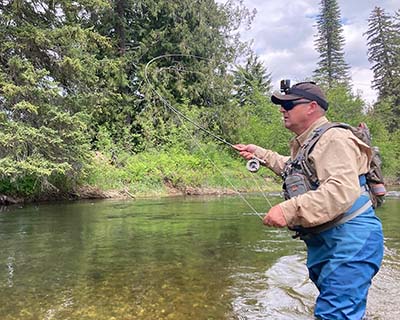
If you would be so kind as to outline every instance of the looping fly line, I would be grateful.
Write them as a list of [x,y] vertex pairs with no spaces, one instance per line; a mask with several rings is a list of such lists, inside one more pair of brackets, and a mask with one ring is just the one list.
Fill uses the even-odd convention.
[[[240,197],[254,213],[262,219],[264,219],[251,204],[246,200],[242,194],[224,174],[214,162],[213,160],[209,158],[206,151],[202,148],[194,136],[190,132],[182,119],[186,121],[215,139],[225,144],[234,149],[234,145],[223,138],[215,134],[209,130],[205,128],[187,116],[175,107],[160,93],[156,89],[153,85],[149,78],[148,70],[152,64],[161,59],[177,57],[188,57],[207,61],[211,61],[211,59],[206,58],[194,55],[186,54],[164,54],[156,57],[150,60],[146,65],[144,71],[144,77],[146,82],[152,90],[169,110],[176,114],[181,121],[183,126],[187,131],[200,150],[219,172],[222,176],[231,186]],[[272,205],[253,176],[253,178],[257,184],[257,185],[263,194],[270,207],[272,207]],[[163,70],[172,70],[172,67],[164,67]],[[178,70],[186,72],[192,72],[182,69]]]
[[170,110],[196,127],[214,138],[219,141],[233,148],[234,148],[233,144],[220,137],[202,126],[197,123],[188,117],[173,106],[156,90],[149,79],[148,74],[148,70],[151,64],[158,60],[165,58],[172,57],[190,57],[202,60],[211,61],[210,59],[194,55],[184,54],[164,54],[166,55],[161,55],[152,59],[147,63],[145,67],[144,72],[145,79],[148,84],[152,90]]

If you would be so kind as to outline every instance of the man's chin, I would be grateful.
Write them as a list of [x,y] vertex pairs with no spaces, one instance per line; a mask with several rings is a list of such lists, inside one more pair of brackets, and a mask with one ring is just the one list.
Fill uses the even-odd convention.
[[289,129],[291,125],[289,121],[284,119],[283,122],[283,123],[285,127],[285,128]]

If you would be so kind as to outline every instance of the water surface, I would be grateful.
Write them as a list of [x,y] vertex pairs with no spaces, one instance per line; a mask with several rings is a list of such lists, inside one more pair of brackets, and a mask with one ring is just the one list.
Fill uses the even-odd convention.
[[[289,231],[266,228],[239,197],[184,197],[152,200],[79,202],[5,208],[0,213],[0,319],[8,320],[15,319],[97,319],[147,319],[206,320],[237,319],[311,319],[316,290],[308,279],[305,267],[305,248],[301,240],[293,240]],[[382,270],[375,279],[371,290],[368,309],[369,319],[399,319],[400,290],[396,287],[400,280],[399,250],[400,200],[389,199],[383,208],[378,211],[384,225],[386,251]],[[255,195],[246,198],[259,212],[266,212],[269,206],[263,197]],[[273,202],[281,201],[277,197]]]

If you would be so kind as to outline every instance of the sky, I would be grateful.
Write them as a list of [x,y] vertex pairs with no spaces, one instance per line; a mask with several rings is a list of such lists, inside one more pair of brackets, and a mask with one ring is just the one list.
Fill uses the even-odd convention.
[[[315,49],[314,41],[317,33],[316,18],[320,10],[320,0],[244,0],[244,5],[251,10],[256,8],[257,12],[250,29],[241,31],[241,38],[247,41],[253,39],[252,48],[257,54],[271,76],[274,89],[278,90],[280,79],[291,79],[293,84],[299,81],[311,78],[319,59],[319,54]],[[375,6],[381,7],[387,14],[392,15],[400,8],[400,0],[338,0],[343,24],[343,35],[345,39],[344,51],[346,63],[351,67],[350,72],[354,93],[359,93],[367,104],[372,104],[376,99],[376,91],[371,88],[371,83],[373,76],[367,54],[367,38],[363,35],[368,29],[368,19]],[[221,4],[227,1],[218,0]]]

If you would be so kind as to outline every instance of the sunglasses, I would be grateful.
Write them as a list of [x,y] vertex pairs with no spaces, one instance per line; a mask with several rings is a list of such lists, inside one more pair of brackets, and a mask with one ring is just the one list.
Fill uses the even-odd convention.
[[287,111],[291,110],[296,106],[302,104],[306,104],[310,102],[311,101],[295,101],[291,100],[293,101],[282,101],[281,105],[283,109]]

